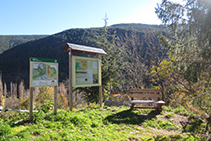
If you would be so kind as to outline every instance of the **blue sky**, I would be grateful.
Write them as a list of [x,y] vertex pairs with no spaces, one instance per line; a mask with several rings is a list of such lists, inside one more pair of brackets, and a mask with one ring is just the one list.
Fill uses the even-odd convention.
[[72,28],[81,28],[100,27],[104,27],[104,19],[106,12],[108,19],[108,25],[116,24],[121,23],[133,23],[156,24],[161,24],[161,21],[159,20],[154,12],[157,3],[161,3],[162,0],[0,0],[0,35],[22,35],[45,34],[54,34]]

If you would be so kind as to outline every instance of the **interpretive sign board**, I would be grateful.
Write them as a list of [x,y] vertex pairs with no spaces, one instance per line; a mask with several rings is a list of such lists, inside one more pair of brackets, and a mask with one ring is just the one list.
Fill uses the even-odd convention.
[[58,60],[52,59],[36,58],[32,57],[31,59],[30,57],[30,87],[34,87],[51,86],[58,86]]
[[100,65],[99,58],[84,57],[80,56],[72,56],[72,86],[75,87],[82,87],[97,86],[101,85],[101,67],[99,67]]

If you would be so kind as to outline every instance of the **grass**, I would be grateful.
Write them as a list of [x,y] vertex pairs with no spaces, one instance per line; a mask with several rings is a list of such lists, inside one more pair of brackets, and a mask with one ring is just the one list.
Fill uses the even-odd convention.
[[[41,141],[42,140],[68,140],[88,140],[92,141],[107,140],[113,141],[114,140],[181,140],[209,140],[209,137],[201,137],[200,135],[196,135],[192,133],[192,125],[190,130],[187,129],[188,132],[182,133],[183,128],[176,125],[169,120],[169,119],[174,117],[176,114],[180,113],[184,115],[184,110],[179,109],[177,110],[171,109],[168,107],[164,107],[164,111],[160,113],[169,118],[157,118],[156,116],[160,114],[156,112],[150,110],[130,111],[128,107],[105,107],[101,109],[95,106],[89,108],[75,109],[71,111],[62,110],[58,109],[57,115],[54,115],[53,111],[48,111],[47,113],[41,112],[34,116],[38,119],[32,123],[25,120],[17,124],[14,124],[15,119],[18,120],[23,116],[17,113],[17,117],[13,116],[12,119],[8,118],[6,120],[6,124],[9,132],[6,135],[2,130],[2,135],[0,135],[0,140],[12,141],[27,140]],[[176,132],[173,134],[164,134],[165,131],[172,132]]]

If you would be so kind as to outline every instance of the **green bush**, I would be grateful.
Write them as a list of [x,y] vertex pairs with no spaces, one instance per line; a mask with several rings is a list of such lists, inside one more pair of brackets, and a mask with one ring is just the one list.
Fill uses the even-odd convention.
[[46,102],[41,106],[41,110],[46,113],[50,110],[53,110],[54,106],[53,108],[54,104],[53,102],[48,102],[50,101]]
[[7,135],[11,133],[11,129],[10,125],[6,124],[0,124],[0,136]]
[[166,113],[163,115],[167,118],[170,118],[175,117],[175,114],[173,113]]
[[163,111],[170,112],[172,112],[173,111],[171,107],[172,106],[162,106]]
[[189,112],[182,106],[178,106],[177,108],[173,109],[173,112],[177,114],[184,115],[186,116],[190,114],[190,112]]

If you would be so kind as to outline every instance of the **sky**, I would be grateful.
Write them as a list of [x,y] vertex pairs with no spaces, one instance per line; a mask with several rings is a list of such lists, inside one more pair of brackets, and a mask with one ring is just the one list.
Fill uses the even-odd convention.
[[131,23],[154,24],[161,24],[161,21],[157,17],[155,13],[155,8],[157,4],[162,2],[162,0],[0,0],[0,35],[36,35],[47,34],[49,35],[64,31],[65,30],[73,28],[82,28],[103,27],[105,24],[104,20],[106,14],[108,19],[108,26],[115,24],[124,23]]

